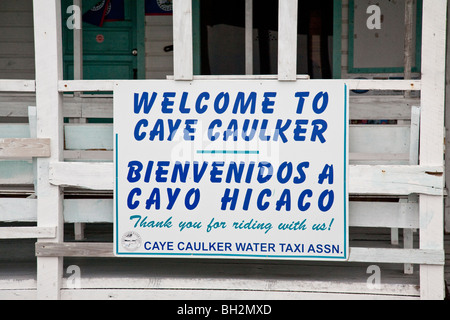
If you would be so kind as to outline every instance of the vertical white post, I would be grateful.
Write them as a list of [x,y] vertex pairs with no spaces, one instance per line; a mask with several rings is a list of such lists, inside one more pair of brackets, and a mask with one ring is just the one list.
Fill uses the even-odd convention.
[[[421,95],[422,103],[420,138],[420,165],[444,166],[444,121],[446,53],[447,0],[425,0],[423,4],[422,73],[422,90]],[[443,196],[432,196],[420,195],[420,249],[444,250]],[[421,299],[443,299],[445,294],[444,273],[444,266],[426,265],[420,265],[420,279]]]
[[[74,62],[74,80],[83,80],[83,34],[82,11],[83,13],[82,4],[82,0],[73,0],[73,5],[78,8],[76,15],[77,23],[73,31]],[[75,223],[74,231],[75,233],[75,240],[84,240],[84,223]],[[81,122],[85,123],[87,119],[75,119],[75,122]],[[75,96],[79,97],[82,94],[79,92],[75,92]],[[73,122],[73,120],[70,121]]]
[[297,36],[298,14],[298,0],[281,0],[279,3],[279,19],[278,42],[278,80],[283,81],[296,81],[297,65]]
[[[37,138],[51,138],[51,158],[38,158],[37,163],[37,219],[39,227],[57,227],[57,234],[55,238],[42,240],[48,242],[63,242],[62,194],[60,188],[49,183],[49,166],[50,162],[62,160],[62,138],[62,96],[58,91],[58,81],[62,79],[61,0],[34,0],[35,63],[36,67],[36,94],[37,116]],[[62,276],[62,257],[37,257],[37,299],[59,299]]]
[[246,75],[253,75],[253,0],[246,0],[245,5],[245,61]]
[[192,0],[173,0],[173,30],[174,52],[174,80],[193,80],[193,40],[192,17]]

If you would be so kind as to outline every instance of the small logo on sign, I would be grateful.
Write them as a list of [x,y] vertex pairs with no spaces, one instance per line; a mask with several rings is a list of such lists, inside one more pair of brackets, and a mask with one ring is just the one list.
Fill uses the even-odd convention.
[[138,249],[141,245],[141,238],[139,234],[133,231],[130,231],[125,233],[122,237],[121,242],[123,248],[129,251],[134,251]]

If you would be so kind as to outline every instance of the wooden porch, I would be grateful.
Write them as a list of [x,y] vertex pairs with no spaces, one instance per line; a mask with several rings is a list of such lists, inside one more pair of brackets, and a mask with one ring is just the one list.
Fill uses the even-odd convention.
[[[450,239],[443,235],[444,166],[443,162],[445,77],[446,0],[424,0],[423,75],[421,80],[345,80],[351,90],[370,90],[372,94],[362,96],[352,95],[350,99],[350,120],[394,120],[394,125],[351,125],[350,130],[350,260],[344,263],[269,261],[254,260],[124,259],[112,258],[112,200],[113,178],[111,124],[88,123],[90,118],[112,118],[112,97],[86,96],[84,92],[113,91],[115,81],[63,81],[60,72],[61,53],[58,47],[61,20],[56,18],[61,8],[56,0],[35,0],[36,80],[0,80],[0,136],[2,165],[0,171],[0,299],[7,299],[209,299],[426,299],[443,299],[445,289],[444,277],[449,280]],[[189,1],[177,0],[174,9],[174,81],[195,81],[199,79],[271,78],[263,76],[228,76],[216,77],[194,76],[192,69],[192,14]],[[296,21],[296,0],[280,1],[279,74],[273,77],[281,81],[308,81],[295,73],[296,48],[292,45],[296,36],[291,27]],[[368,266],[376,266],[380,271],[379,287],[368,285]],[[73,277],[71,265],[80,269],[80,277]]]

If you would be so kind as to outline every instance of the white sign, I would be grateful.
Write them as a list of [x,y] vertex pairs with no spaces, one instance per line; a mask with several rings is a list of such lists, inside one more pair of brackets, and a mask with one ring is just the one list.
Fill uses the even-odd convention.
[[117,81],[114,92],[115,176],[115,200],[114,251],[117,256],[301,259],[328,260],[348,260],[348,208],[347,176],[348,90],[342,81],[305,81],[289,82],[244,80],[240,81],[184,81]]

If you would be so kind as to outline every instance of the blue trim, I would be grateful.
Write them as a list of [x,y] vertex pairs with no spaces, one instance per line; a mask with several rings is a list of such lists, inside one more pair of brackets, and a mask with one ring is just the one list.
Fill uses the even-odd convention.
[[344,84],[344,141],[344,186],[343,184],[344,192],[344,246],[345,250],[344,255],[345,260],[347,260],[347,253],[348,251],[347,236],[348,231],[347,222],[348,196],[347,195],[347,134],[348,122],[347,118],[348,108],[348,88],[347,84]]
[[258,154],[261,152],[257,151],[248,151],[230,150],[199,150],[198,149],[197,154]]
[[[116,206],[115,210],[116,234],[114,238],[116,245],[115,256],[127,256],[142,257],[146,256],[163,257],[223,257],[246,258],[288,259],[327,260],[348,260],[348,242],[347,235],[348,231],[347,222],[348,201],[347,190],[347,158],[348,110],[348,86],[344,82],[344,180],[343,178],[344,184],[344,238],[344,256],[330,256],[298,255],[260,255],[238,254],[217,254],[195,253],[162,253],[140,252],[119,252],[118,229],[118,134],[115,135],[115,176],[116,180],[115,187],[115,202]],[[200,150],[196,153],[235,153],[239,152],[247,154],[253,152],[259,154],[259,151],[248,151],[204,150]]]
[[118,224],[119,226],[118,219],[118,169],[118,135],[116,132],[115,139],[115,149],[116,153],[115,156],[115,177],[116,181],[115,186],[116,187],[115,192],[115,206],[116,204],[115,211],[116,218],[115,220],[116,224],[115,228],[116,230],[116,234],[114,238],[114,239],[116,243],[116,254],[119,254],[118,235]]

